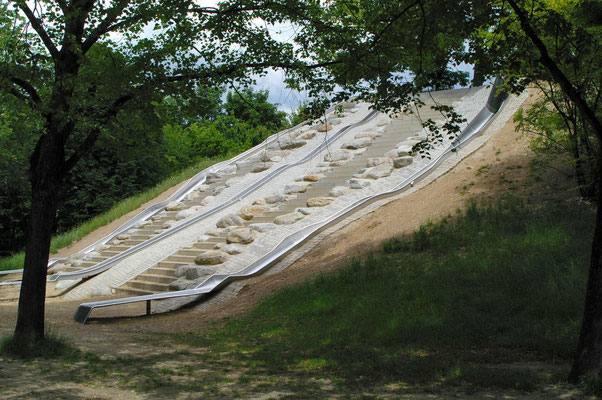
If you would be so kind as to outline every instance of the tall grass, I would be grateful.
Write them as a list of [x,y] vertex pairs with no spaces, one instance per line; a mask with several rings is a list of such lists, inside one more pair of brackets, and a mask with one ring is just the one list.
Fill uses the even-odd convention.
[[478,204],[472,200],[458,216],[422,226],[412,237],[391,239],[383,244],[381,251],[356,260],[336,272],[322,275],[311,281],[284,289],[262,303],[247,316],[231,320],[226,326],[202,335],[176,335],[175,340],[194,345],[210,346],[217,351],[229,351],[241,353],[256,368],[305,372],[309,371],[348,382],[391,380],[406,382],[449,382],[466,381],[485,385],[517,387],[527,389],[539,378],[529,371],[518,373],[489,367],[487,363],[505,363],[519,359],[550,360],[569,358],[575,348],[582,308],[594,215],[591,209],[576,205],[548,204],[536,209],[528,208],[517,200],[506,199],[495,203]]
[[[206,168],[216,163],[232,157],[230,153],[229,155],[215,157],[202,160],[196,164],[170,176],[155,186],[137,195],[129,197],[119,202],[107,211],[64,233],[54,236],[51,243],[51,254],[62,248],[70,245],[96,229],[107,224],[136,209],[146,202],[151,200],[169,188],[185,180],[189,179],[197,173]],[[24,260],[24,253],[20,252],[8,257],[0,258],[0,271],[22,268]]]

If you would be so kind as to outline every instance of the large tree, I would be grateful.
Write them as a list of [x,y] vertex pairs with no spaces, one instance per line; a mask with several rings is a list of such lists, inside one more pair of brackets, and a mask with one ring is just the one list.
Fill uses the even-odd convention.
[[[564,121],[572,143],[568,150],[581,170],[580,180],[591,186],[587,191],[598,207],[595,229],[593,236],[584,314],[580,337],[570,380],[576,382],[589,373],[600,379],[602,370],[602,209],[601,205],[602,147],[602,58],[600,51],[602,42],[602,3],[598,0],[461,0],[450,2],[431,0],[408,0],[392,2],[385,0],[335,0],[327,3],[327,13],[339,21],[339,29],[323,35],[325,18],[318,21],[308,20],[312,27],[304,35],[306,48],[319,48],[321,57],[332,62],[327,71],[333,75],[332,84],[342,86],[341,97],[356,94],[371,100],[382,109],[403,109],[418,91],[442,87],[462,83],[463,75],[454,68],[463,62],[477,64],[475,80],[481,82],[485,76],[503,75],[506,79],[506,90],[518,93],[533,84],[539,86]],[[313,86],[315,79],[308,87],[316,93],[324,86]],[[436,140],[441,131],[434,131],[430,138]],[[443,113],[454,116],[447,108],[440,108]],[[452,118],[448,127],[453,130],[456,121]],[[589,163],[585,171],[582,163]]]
[[158,93],[165,94],[175,86],[179,89],[187,85],[214,87],[233,82],[248,84],[268,67],[294,68],[312,70],[320,65],[308,66],[297,58],[292,45],[273,38],[268,27],[280,21],[294,19],[308,8],[319,9],[318,2],[299,2],[283,8],[272,2],[236,1],[214,7],[203,7],[193,1],[125,0],[98,1],[92,0],[38,0],[30,2],[17,0],[2,0],[0,4],[0,42],[3,46],[1,55],[0,90],[12,96],[43,122],[34,148],[30,156],[29,179],[31,186],[30,210],[26,238],[24,267],[15,337],[18,341],[35,341],[44,338],[44,314],[47,264],[51,233],[57,206],[57,195],[68,173],[95,144],[102,135],[108,134],[121,113],[133,109]]

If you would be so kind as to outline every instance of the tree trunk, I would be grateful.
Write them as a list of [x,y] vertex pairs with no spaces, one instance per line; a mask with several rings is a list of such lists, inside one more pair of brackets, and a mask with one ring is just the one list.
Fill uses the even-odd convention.
[[27,231],[24,268],[20,293],[17,322],[14,334],[15,341],[29,343],[44,339],[44,321],[47,267],[53,225],[55,220],[57,204],[56,193],[60,183],[64,161],[64,152],[63,145],[58,136],[49,132],[41,137],[31,159],[30,176],[32,187],[32,198]]
[[477,87],[483,85],[485,81],[485,69],[483,65],[482,56],[483,58],[483,52],[477,48],[477,57],[482,57],[476,59],[474,66],[473,77],[471,84],[473,87]]
[[[577,383],[581,377],[590,374],[599,376],[602,371],[602,225],[601,186],[598,182],[596,195],[597,201],[597,210],[594,234],[592,246],[588,280],[585,299],[585,307],[579,340],[572,368],[569,377],[569,381],[573,383]],[[598,168],[598,175],[602,174],[602,168]]]

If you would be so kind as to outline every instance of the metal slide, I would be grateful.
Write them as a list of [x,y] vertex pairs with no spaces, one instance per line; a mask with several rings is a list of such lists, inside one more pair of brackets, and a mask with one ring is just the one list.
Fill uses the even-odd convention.
[[[228,200],[206,211],[200,213],[196,216],[187,219],[182,223],[127,250],[117,255],[88,268],[79,271],[67,272],[52,275],[47,281],[72,280],[90,277],[105,271],[123,259],[149,246],[186,228],[209,216],[214,214],[244,198],[255,191],[280,174],[290,168],[307,162],[319,154],[333,142],[350,129],[363,125],[378,115],[378,111],[371,111],[359,122],[344,127],[324,141],[309,153],[297,162],[286,164],[279,167],[232,197]],[[187,186],[187,190],[178,198],[181,198],[191,191],[193,187],[198,185],[204,181],[206,174],[204,171],[203,174],[193,186]],[[252,149],[252,153],[262,150],[264,145],[260,145],[261,147]],[[234,161],[228,161],[227,163],[221,166],[231,165]],[[168,203],[162,202],[159,211]],[[239,160],[243,157],[236,157],[235,160]],[[134,225],[128,222],[128,227]],[[219,171],[219,168],[212,170]],[[272,141],[276,142],[277,138]]]
[[[156,300],[180,297],[204,295],[215,291],[233,281],[250,277],[259,273],[273,265],[292,251],[297,248],[322,231],[342,220],[359,209],[384,198],[396,195],[406,190],[425,177],[456,151],[486,128],[496,115],[505,99],[505,94],[498,95],[497,90],[501,83],[500,79],[495,81],[486,105],[454,141],[438,156],[427,165],[391,189],[375,195],[364,197],[341,209],[322,220],[298,230],[284,239],[268,253],[239,271],[229,274],[214,274],[194,288],[186,290],[102,301],[83,303],[79,306],[74,316],[74,320],[81,323],[85,323],[94,308],[112,306],[143,301],[147,302],[147,311],[150,310],[150,301]],[[245,196],[256,190],[250,187],[240,193],[240,196]],[[302,161],[314,156],[320,151],[316,150],[304,157]],[[362,122],[369,118],[373,118],[375,114],[370,113]],[[349,126],[339,131],[341,134],[352,127]],[[280,169],[273,172],[276,174],[281,173]],[[331,137],[331,141],[335,141],[337,137]],[[288,168],[287,165],[280,168]]]

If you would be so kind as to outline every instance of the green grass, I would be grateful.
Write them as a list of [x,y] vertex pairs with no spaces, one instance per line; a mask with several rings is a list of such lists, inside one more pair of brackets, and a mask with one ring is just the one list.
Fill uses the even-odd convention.
[[34,342],[24,342],[15,340],[13,336],[7,337],[0,341],[0,354],[6,356],[13,358],[30,359],[55,359],[59,358],[65,360],[79,360],[81,357],[81,352],[77,349],[68,343],[65,339],[51,331],[46,333],[44,339]]
[[[232,155],[227,155],[203,160],[194,165],[183,170],[167,178],[155,186],[142,193],[125,199],[119,202],[106,212],[101,214],[66,232],[53,237],[51,244],[51,254],[79,240],[94,230],[111,222],[136,209],[141,205],[151,200],[166,190],[175,185],[194,176],[195,174],[216,163],[232,157]],[[0,258],[0,271],[22,268],[24,260],[24,253],[20,252],[8,257]]]
[[541,370],[508,366],[517,361],[553,363],[570,359],[575,348],[582,309],[594,216],[592,210],[582,206],[551,203],[530,209],[517,200],[506,199],[497,203],[478,204],[472,200],[458,216],[422,226],[412,237],[391,239],[383,244],[381,251],[356,260],[336,272],[322,275],[311,281],[285,289],[263,302],[248,315],[228,321],[226,325],[203,334],[191,333],[174,335],[171,339],[183,344],[208,347],[216,354],[234,354],[248,366],[271,373],[293,373],[324,377],[350,385],[380,382],[403,382],[424,385],[456,384],[529,390],[539,383],[552,383],[565,378],[565,369]]

